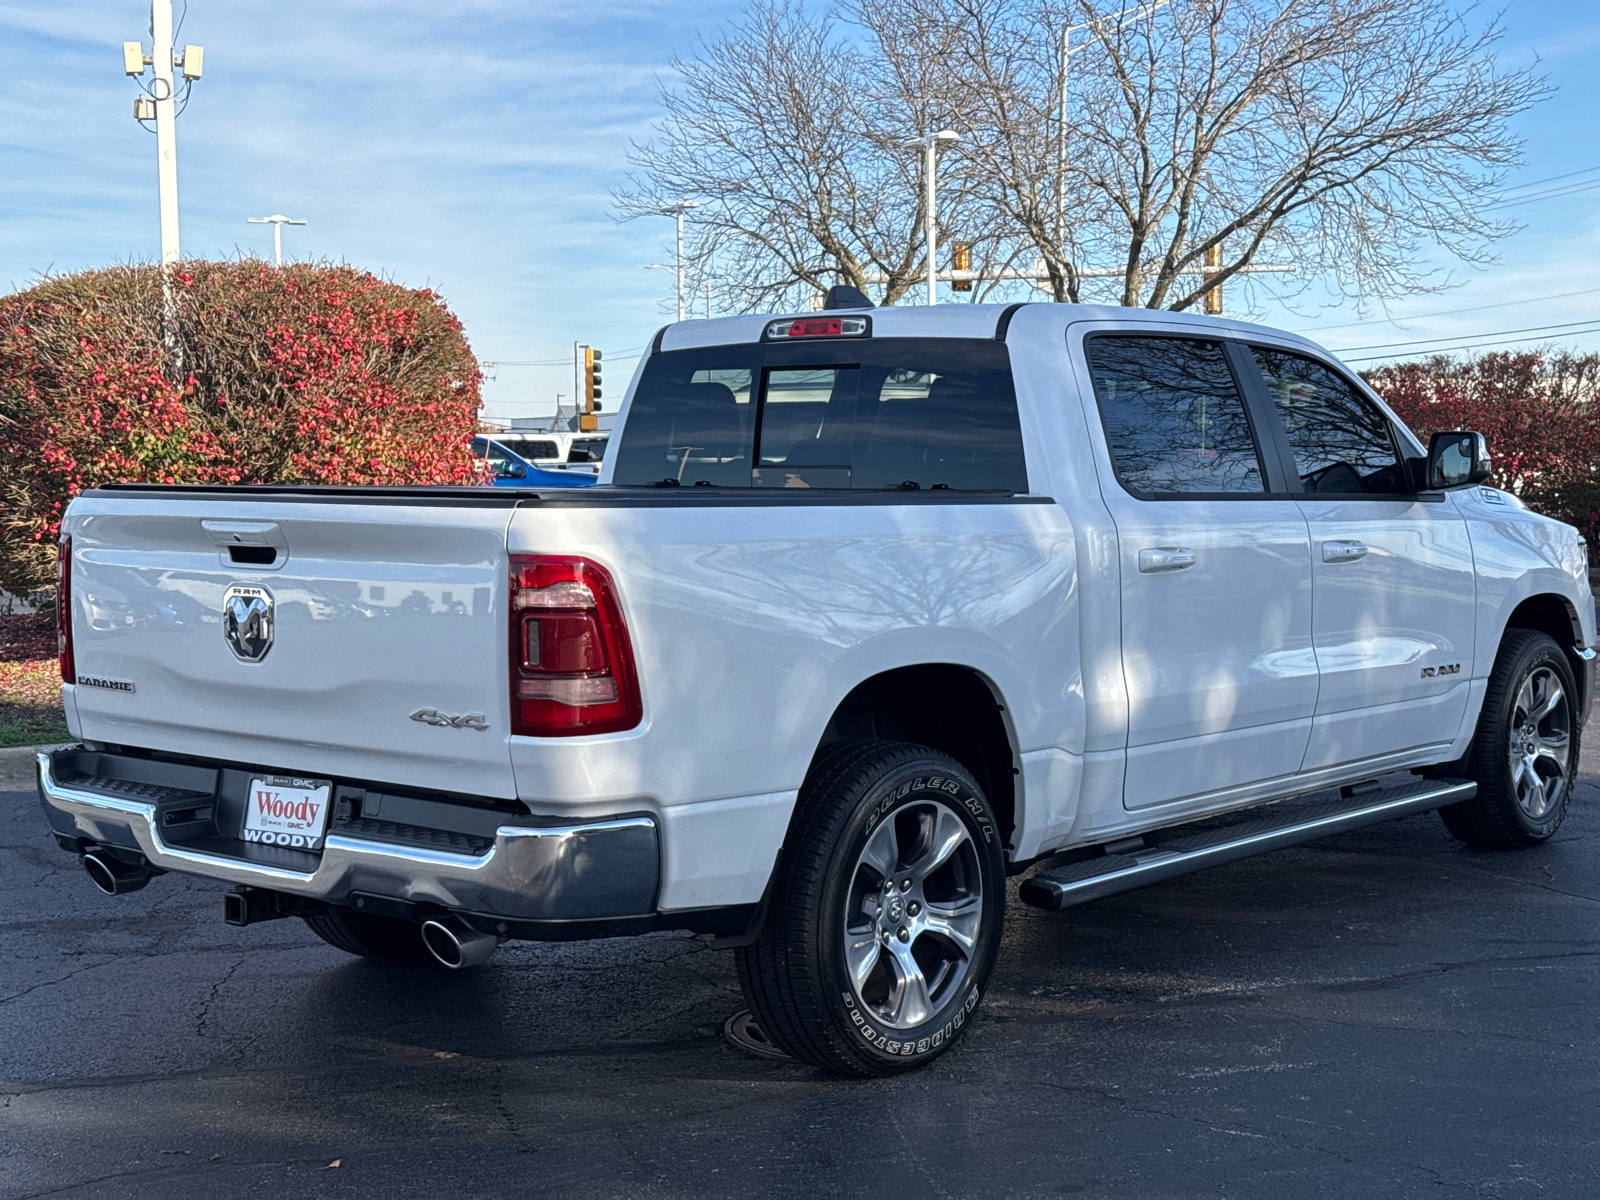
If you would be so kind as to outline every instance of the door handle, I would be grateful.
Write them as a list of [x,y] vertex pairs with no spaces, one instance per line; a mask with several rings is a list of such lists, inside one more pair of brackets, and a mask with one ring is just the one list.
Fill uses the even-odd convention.
[[1194,565],[1196,557],[1193,551],[1187,549],[1172,547],[1159,547],[1140,550],[1138,554],[1138,566],[1141,573],[1158,573],[1182,570]]
[[1322,542],[1322,560],[1326,563],[1337,563],[1358,561],[1367,555],[1369,549],[1362,542],[1351,540],[1335,540]]

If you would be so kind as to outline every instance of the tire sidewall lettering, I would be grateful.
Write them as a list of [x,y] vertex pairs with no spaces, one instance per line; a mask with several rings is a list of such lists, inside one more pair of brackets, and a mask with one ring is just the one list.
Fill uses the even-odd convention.
[[922,1033],[913,1040],[881,1029],[863,1014],[853,992],[845,991],[840,994],[850,1022],[856,1026],[864,1043],[886,1054],[897,1057],[913,1057],[939,1050],[961,1030],[980,1000],[979,988],[971,985],[964,998],[953,1009],[942,1024],[930,1033]]

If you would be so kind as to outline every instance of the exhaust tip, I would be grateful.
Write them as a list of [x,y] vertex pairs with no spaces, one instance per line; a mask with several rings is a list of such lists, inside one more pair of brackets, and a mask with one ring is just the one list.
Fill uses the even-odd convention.
[[152,876],[152,872],[147,865],[133,865],[100,851],[90,851],[81,855],[80,861],[91,881],[106,895],[126,894],[140,889],[146,885]]
[[436,961],[451,970],[460,970],[481,964],[491,957],[500,944],[500,938],[472,930],[457,918],[445,917],[427,920],[422,924],[421,935],[426,948]]

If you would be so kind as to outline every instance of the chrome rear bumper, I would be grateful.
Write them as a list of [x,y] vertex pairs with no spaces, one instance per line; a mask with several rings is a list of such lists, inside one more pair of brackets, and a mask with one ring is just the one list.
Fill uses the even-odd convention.
[[52,828],[61,836],[139,852],[157,868],[339,904],[358,894],[518,921],[593,921],[653,915],[660,870],[656,821],[646,813],[579,824],[501,824],[484,854],[461,854],[425,846],[398,845],[330,832],[316,867],[309,872],[163,842],[154,802],[57,781],[49,751],[37,754],[38,792]]

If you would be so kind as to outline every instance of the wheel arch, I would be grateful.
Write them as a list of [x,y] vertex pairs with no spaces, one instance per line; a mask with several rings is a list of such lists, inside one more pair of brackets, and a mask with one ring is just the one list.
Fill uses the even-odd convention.
[[1581,715],[1588,712],[1593,690],[1593,672],[1578,652],[1583,643],[1583,625],[1576,608],[1568,597],[1559,593],[1541,592],[1523,598],[1510,612],[1502,628],[1500,642],[1513,629],[1531,630],[1547,634],[1561,647],[1578,683]]
[[924,745],[952,756],[973,776],[986,795],[1000,825],[1004,845],[1012,845],[1021,815],[1019,808],[1020,757],[1016,737],[998,686],[974,667],[952,663],[925,663],[891,668],[862,680],[844,696],[830,716],[812,758],[838,742],[871,739],[903,741]]

